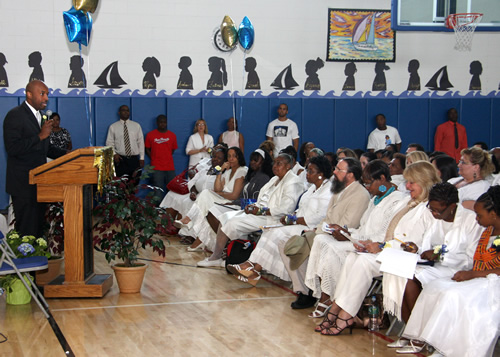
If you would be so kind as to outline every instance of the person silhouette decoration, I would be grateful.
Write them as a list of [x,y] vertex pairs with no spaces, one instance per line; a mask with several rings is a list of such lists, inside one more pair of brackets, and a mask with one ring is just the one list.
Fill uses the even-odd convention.
[[42,60],[42,56],[40,52],[36,51],[31,53],[28,57],[28,66],[33,68],[33,70],[29,78],[29,82],[36,80],[44,81],[44,75],[43,70],[41,64]]
[[409,61],[408,66],[408,71],[410,74],[408,86],[407,90],[410,91],[414,91],[419,90],[421,89],[420,84],[420,78],[418,72],[418,70],[420,65],[418,60],[414,59],[413,59]]
[[8,87],[9,85],[8,79],[6,71],[4,67],[4,65],[8,63],[4,54],[0,52],[0,87]]
[[187,56],[182,56],[179,61],[178,66],[178,68],[182,70],[181,71],[179,75],[179,79],[177,85],[177,89],[193,89],[193,78],[188,68],[191,66],[192,62],[191,58]]
[[209,70],[212,74],[207,83],[207,90],[222,90],[228,81],[225,63],[224,59],[219,57],[209,57],[208,66]]
[[85,74],[83,70],[84,61],[82,57],[78,55],[75,55],[70,58],[70,62],[69,67],[71,71],[70,77],[68,81],[68,88],[86,88],[86,79]]
[[248,72],[247,78],[247,82],[245,88],[246,89],[261,89],[260,82],[260,80],[257,73],[255,69],[257,65],[256,59],[252,57],[248,57],[245,61],[245,71]]
[[469,90],[481,90],[481,85],[480,74],[481,76],[483,70],[481,62],[477,61],[472,61],[470,64],[470,70],[469,72],[472,76],[470,83]]
[[355,81],[354,74],[358,71],[354,62],[350,62],[345,65],[345,68],[344,73],[347,77],[344,83],[342,90],[348,91],[355,90]]
[[156,82],[156,78],[160,76],[161,68],[160,62],[154,57],[148,57],[144,59],[142,66],[142,70],[146,72],[142,82],[143,86],[143,89],[157,89]]
[[376,75],[372,86],[372,90],[375,91],[384,91],[387,89],[386,82],[385,71],[391,69],[384,63],[386,62],[377,62],[375,65],[375,71]]
[[308,76],[304,86],[304,90],[320,90],[321,88],[320,81],[317,72],[320,69],[324,67],[324,61],[318,57],[316,60],[311,60],[307,61],[305,67],[305,71]]

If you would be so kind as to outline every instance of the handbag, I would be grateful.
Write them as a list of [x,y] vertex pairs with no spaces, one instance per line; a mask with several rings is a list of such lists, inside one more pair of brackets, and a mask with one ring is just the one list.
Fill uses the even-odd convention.
[[186,178],[186,174],[188,170],[188,168],[181,173],[172,179],[167,185],[167,189],[174,192],[179,194],[184,195],[189,193],[188,185],[188,181]]
[[315,235],[316,235],[314,231],[307,231],[309,232],[304,232],[300,235],[296,235],[291,237],[286,243],[284,249],[284,253],[289,257],[290,261],[290,269],[294,270],[298,269],[309,256],[310,252],[314,239]]

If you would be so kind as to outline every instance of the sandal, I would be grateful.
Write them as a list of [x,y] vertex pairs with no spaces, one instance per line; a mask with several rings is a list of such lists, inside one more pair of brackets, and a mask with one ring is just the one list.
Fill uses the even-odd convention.
[[[355,318],[351,317],[347,319],[343,319],[339,317],[335,320],[335,324],[336,325],[329,328],[326,328],[321,331],[321,334],[327,336],[335,336],[339,335],[347,328],[349,328],[351,336],[352,334],[352,330],[354,326],[354,319]],[[346,325],[342,328],[338,327],[337,322],[338,320],[343,321],[344,321]],[[352,319],[352,323],[347,323]],[[336,328],[334,330],[332,330],[332,327]],[[334,331],[337,330],[335,331],[339,331],[335,334]]]
[[[329,311],[327,314],[325,314],[323,321],[318,325],[315,327],[314,331],[317,332],[322,332],[322,330],[335,326],[335,322],[338,317],[338,315],[333,313]],[[329,319],[330,314],[334,316],[334,319],[332,320]]]
[[413,340],[410,340],[409,345],[400,349],[396,350],[396,353],[403,354],[413,354],[421,352],[422,350],[426,345],[425,343],[422,345],[421,346],[413,344]]
[[227,270],[231,272],[234,276],[241,276],[246,277],[248,278],[253,272],[257,272],[254,265],[251,261],[247,261],[250,265],[246,268],[242,268],[241,265],[245,263],[245,262],[240,265],[241,264],[228,264],[227,266]]
[[[323,302],[325,303],[319,302],[318,303],[315,310],[311,313],[307,316],[311,318],[316,318],[323,317],[329,310],[331,306],[331,303],[330,298]],[[327,303],[330,302],[330,304],[329,305],[325,304]]]
[[[235,276],[237,279],[241,281],[249,284],[255,287],[261,277],[261,275],[258,271],[252,270],[250,276],[236,275]],[[256,277],[252,278],[249,277],[254,273],[256,274]]]

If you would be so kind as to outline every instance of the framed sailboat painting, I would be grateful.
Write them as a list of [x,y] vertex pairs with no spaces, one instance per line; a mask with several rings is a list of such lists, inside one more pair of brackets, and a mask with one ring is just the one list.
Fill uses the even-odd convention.
[[396,57],[395,38],[395,33],[391,28],[391,10],[340,9],[330,9],[328,11],[328,28],[327,61],[366,61],[375,62],[379,61],[388,62],[394,62]]

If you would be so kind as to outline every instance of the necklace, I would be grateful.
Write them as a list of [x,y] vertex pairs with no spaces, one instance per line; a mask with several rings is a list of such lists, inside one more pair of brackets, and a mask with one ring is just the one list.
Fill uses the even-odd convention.
[[374,205],[378,205],[382,200],[394,191],[395,191],[395,186],[392,186],[383,196],[379,197],[375,197],[374,201]]

